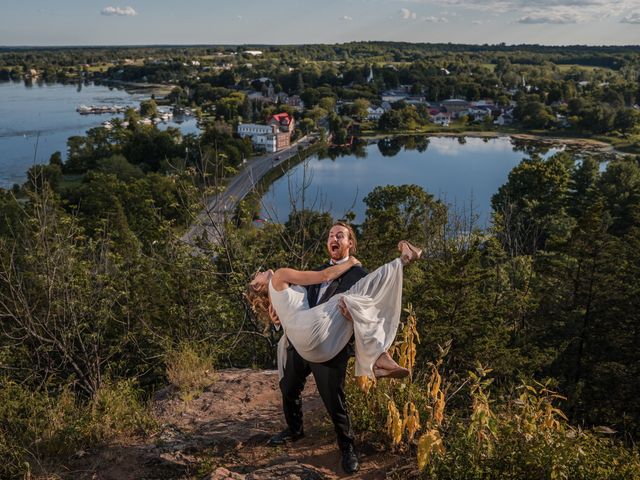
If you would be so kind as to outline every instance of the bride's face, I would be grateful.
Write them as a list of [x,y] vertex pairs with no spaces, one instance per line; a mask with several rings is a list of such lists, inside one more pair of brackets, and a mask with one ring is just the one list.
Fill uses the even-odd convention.
[[269,270],[257,273],[254,277],[250,284],[257,292],[267,287],[269,281],[273,274],[273,270],[269,269]]

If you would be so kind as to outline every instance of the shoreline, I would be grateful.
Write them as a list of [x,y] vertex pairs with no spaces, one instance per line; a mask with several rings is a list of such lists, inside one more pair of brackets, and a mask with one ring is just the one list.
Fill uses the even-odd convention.
[[579,149],[591,153],[622,155],[630,155],[630,153],[617,150],[612,144],[599,140],[575,137],[564,137],[548,136],[526,133],[513,133],[497,131],[475,131],[450,132],[417,132],[391,133],[387,134],[377,133],[370,135],[361,135],[361,139],[368,142],[391,137],[416,136],[439,137],[450,137],[454,138],[459,137],[484,138],[494,139],[497,138],[508,137],[527,142],[538,142],[553,147],[564,146],[574,149]]

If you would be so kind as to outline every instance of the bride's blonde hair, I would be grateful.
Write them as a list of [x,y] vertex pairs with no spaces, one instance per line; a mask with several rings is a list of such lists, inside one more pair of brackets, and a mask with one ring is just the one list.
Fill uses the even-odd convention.
[[244,296],[252,310],[255,314],[257,318],[264,326],[265,331],[268,329],[277,318],[273,313],[274,319],[270,312],[271,302],[268,293],[268,288],[262,284],[258,289],[257,287],[251,283],[254,279],[258,272],[253,275],[248,285]]

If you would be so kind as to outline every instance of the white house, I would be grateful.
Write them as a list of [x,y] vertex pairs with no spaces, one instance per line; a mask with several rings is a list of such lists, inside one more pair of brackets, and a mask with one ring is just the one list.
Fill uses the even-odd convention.
[[483,121],[486,117],[491,116],[491,109],[487,107],[483,108],[479,107],[472,107],[468,109],[468,115],[472,117],[474,121]]
[[264,148],[267,152],[272,153],[276,151],[276,127],[272,125],[265,125],[249,123],[239,123],[237,132],[239,136],[243,138],[250,137],[254,146],[258,148]]
[[238,126],[238,134],[243,138],[248,136],[261,135],[265,135],[273,132],[274,130],[273,126],[269,125],[256,124],[250,123],[240,123]]
[[442,126],[449,126],[452,116],[452,114],[447,112],[438,112],[437,114],[430,116],[431,121],[435,124]]
[[367,119],[370,120],[379,120],[381,116],[385,113],[385,110],[381,107],[368,107],[367,110]]

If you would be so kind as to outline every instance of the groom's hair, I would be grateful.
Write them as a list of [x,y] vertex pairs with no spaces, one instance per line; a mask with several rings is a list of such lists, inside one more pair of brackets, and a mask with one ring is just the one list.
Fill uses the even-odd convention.
[[349,238],[353,243],[353,245],[348,253],[351,255],[357,254],[357,239],[354,231],[352,227],[347,223],[343,221],[337,221],[333,223],[332,228],[335,226],[340,226],[346,228],[348,232]]

